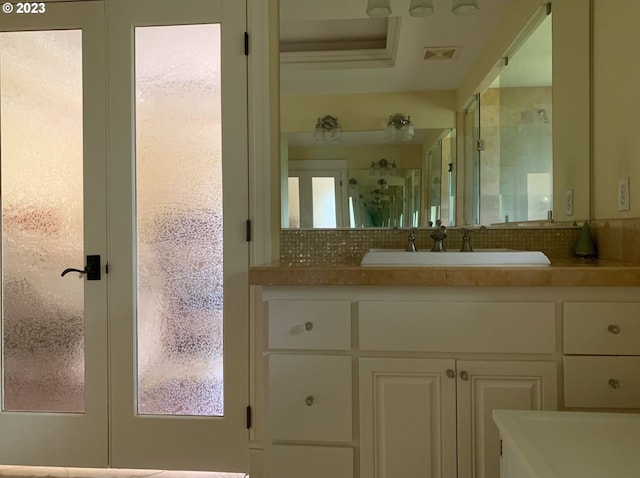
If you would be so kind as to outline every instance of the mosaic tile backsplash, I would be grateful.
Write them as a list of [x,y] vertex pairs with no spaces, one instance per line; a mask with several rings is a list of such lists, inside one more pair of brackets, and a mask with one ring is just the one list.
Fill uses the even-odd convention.
[[[285,229],[280,231],[280,262],[284,265],[358,265],[366,252],[372,248],[384,248],[403,249],[407,246],[408,230],[378,229],[337,229],[313,230]],[[569,258],[573,256],[574,249],[580,234],[580,227],[555,227],[509,229],[503,228],[490,228],[483,232],[472,232],[471,244],[474,249],[493,248],[506,248],[522,250],[540,250],[552,259]],[[462,243],[462,234],[453,228],[448,230],[448,236],[444,243],[447,250],[453,251],[460,250]],[[430,250],[433,243],[428,229],[420,229],[417,234],[416,245],[419,250]]]

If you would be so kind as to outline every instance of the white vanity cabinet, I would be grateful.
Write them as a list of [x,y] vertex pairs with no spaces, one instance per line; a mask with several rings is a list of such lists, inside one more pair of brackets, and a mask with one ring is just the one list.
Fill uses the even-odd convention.
[[274,478],[329,476],[338,478],[459,477],[498,478],[500,441],[490,413],[495,409],[553,410],[557,408],[557,369],[559,365],[557,303],[552,300],[525,300],[526,295],[505,300],[500,294],[465,293],[462,289],[455,290],[387,288],[365,287],[270,287],[262,293],[268,310],[265,337],[266,392],[265,477]]
[[565,406],[572,408],[616,409],[640,409],[640,302],[576,302],[563,303],[563,340],[564,388]]
[[519,362],[405,358],[362,358],[360,362],[360,476],[387,478],[402,476],[451,477],[460,476],[499,477],[500,438],[498,430],[490,415],[494,409],[530,410],[557,409],[556,381],[556,364],[552,362]]
[[[551,302],[491,302],[469,301],[364,300],[357,303],[360,351],[433,354],[452,354],[450,359],[422,358],[360,358],[359,363],[360,393],[360,476],[387,478],[406,476],[443,478],[455,476],[495,477],[499,476],[500,450],[499,433],[491,418],[493,409],[553,410],[557,408],[557,363],[531,360],[511,361],[503,359],[519,353],[548,355],[556,352],[556,330],[555,305]],[[457,358],[470,354],[501,354],[492,360]]]

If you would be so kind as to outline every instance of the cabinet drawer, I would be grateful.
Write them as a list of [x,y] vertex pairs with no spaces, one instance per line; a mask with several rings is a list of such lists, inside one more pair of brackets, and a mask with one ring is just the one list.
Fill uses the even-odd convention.
[[349,448],[317,447],[313,446],[280,446],[276,445],[271,447],[269,471],[268,478],[353,478],[354,474],[353,457],[353,450]]
[[269,302],[269,348],[294,349],[306,349],[347,350],[351,348],[351,303],[347,301],[316,301],[275,300]]
[[445,352],[508,353],[552,353],[556,351],[555,307],[553,303],[527,302],[432,302],[410,301],[363,301],[358,303],[359,331],[359,345],[362,350],[379,350]]
[[564,313],[563,325],[564,345],[563,350],[565,354],[635,355],[640,355],[640,303],[594,303],[577,302],[573,303],[565,303],[563,307]]
[[352,361],[350,357],[292,355],[272,354],[269,358],[269,412],[271,439],[276,440],[352,441]]
[[622,408],[640,408],[640,357],[571,356],[564,356],[564,381],[565,407]]

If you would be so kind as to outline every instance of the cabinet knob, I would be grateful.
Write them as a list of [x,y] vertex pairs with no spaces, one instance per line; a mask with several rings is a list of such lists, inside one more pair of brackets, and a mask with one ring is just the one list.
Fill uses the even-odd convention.
[[609,380],[608,383],[613,389],[617,389],[621,387],[620,381],[616,379],[613,378]]
[[312,396],[308,396],[305,398],[305,402],[308,407],[312,406],[314,402],[314,397]]
[[617,325],[609,325],[608,327],[608,331],[613,334],[616,335],[620,333],[620,327]]
[[304,327],[306,331],[311,331],[313,328],[313,323],[309,321],[307,321],[306,323],[305,321]]
[[446,376],[449,378],[455,378],[456,375],[454,370],[452,369],[447,369],[446,372]]
[[467,381],[469,380],[469,376],[468,372],[464,371],[461,371],[459,375],[462,381]]

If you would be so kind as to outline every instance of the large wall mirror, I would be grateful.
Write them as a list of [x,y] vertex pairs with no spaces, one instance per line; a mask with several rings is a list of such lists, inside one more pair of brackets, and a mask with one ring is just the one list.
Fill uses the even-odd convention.
[[[548,220],[570,194],[577,211],[588,209],[588,198],[561,173],[556,185],[553,138],[555,116],[552,101],[552,21],[543,2],[528,1],[529,9],[523,21],[524,0],[477,0],[478,11],[465,17],[453,13],[451,0],[433,0],[434,13],[424,16],[411,15],[409,0],[390,0],[390,16],[371,18],[366,14],[367,0],[326,0],[322,2],[280,0],[281,186],[281,227],[286,228],[315,228],[426,227],[440,219],[445,225],[486,224]],[[477,74],[485,48],[502,48],[504,55],[481,76]],[[472,87],[483,94],[464,96],[465,85],[474,74],[483,85]],[[519,20],[517,25],[507,25],[512,15]],[[588,156],[583,165],[588,171]]]

